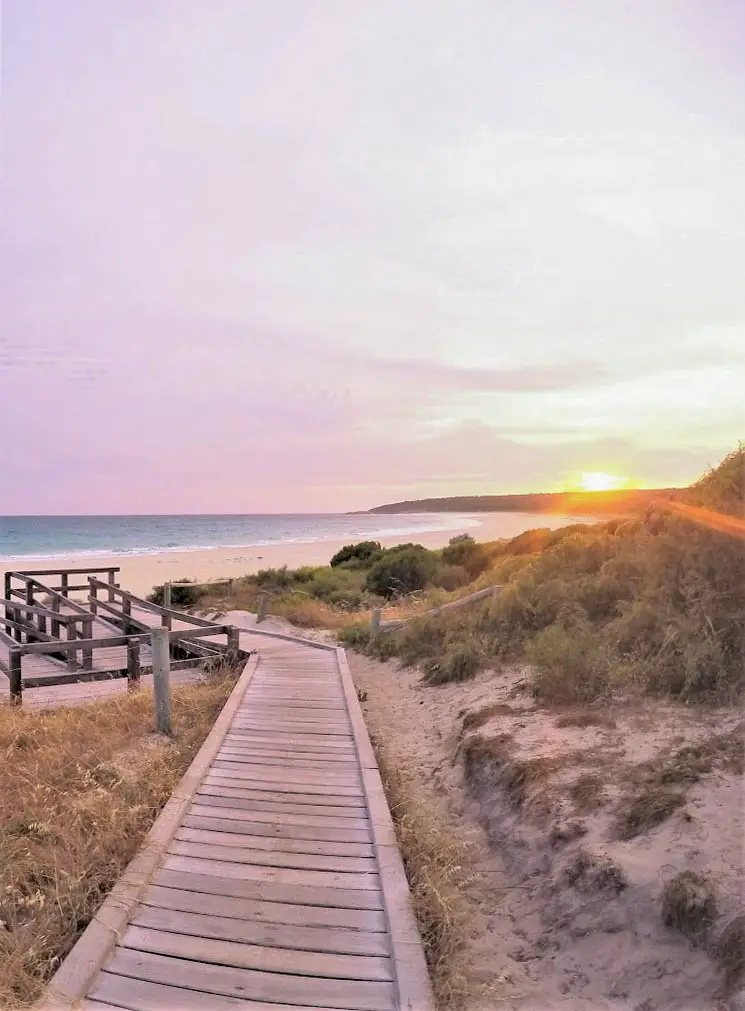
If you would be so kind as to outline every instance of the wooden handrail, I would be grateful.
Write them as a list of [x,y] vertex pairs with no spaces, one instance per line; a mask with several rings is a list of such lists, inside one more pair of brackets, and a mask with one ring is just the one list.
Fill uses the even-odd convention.
[[[152,630],[147,633],[139,633],[132,636],[114,636],[97,639],[56,640],[52,642],[21,644],[13,642],[13,648],[18,650],[22,655],[30,655],[54,653],[64,653],[82,650],[92,650],[117,646],[124,646],[133,641],[148,642],[152,634]],[[208,628],[201,628],[185,632],[177,630],[169,631],[169,640],[176,643],[180,641],[193,641],[213,635],[229,635],[235,632],[235,627],[230,625],[213,625]]]
[[[17,578],[31,584],[42,593],[46,593],[53,598],[57,598],[67,606],[78,612],[90,617],[90,613],[81,605],[71,599],[61,592],[57,591],[42,583],[34,577],[31,577],[19,572],[8,572],[5,577]],[[11,589],[10,594],[14,593],[22,598],[21,591]],[[103,584],[108,587],[108,583]]]
[[105,567],[67,568],[63,568],[40,570],[26,570],[14,572],[13,575],[37,576],[58,575],[71,575],[94,574],[103,572],[110,573],[117,573],[121,571],[121,567],[115,566],[103,566]]
[[48,608],[43,607],[39,605],[33,605],[3,598],[0,598],[0,607],[4,606],[12,608],[23,612],[30,613],[57,621],[62,625],[66,625],[71,621],[83,620],[77,615],[65,615]]
[[393,631],[414,620],[431,617],[467,606],[480,600],[488,598],[502,588],[501,584],[491,586],[458,599],[443,604],[407,618],[388,621],[379,623],[378,631],[383,632]]
[[203,619],[172,608],[163,607],[138,597],[130,592],[90,576],[89,584],[111,591],[113,596],[128,600],[143,609],[164,616],[181,620],[201,627],[212,626],[212,622],[207,619]]

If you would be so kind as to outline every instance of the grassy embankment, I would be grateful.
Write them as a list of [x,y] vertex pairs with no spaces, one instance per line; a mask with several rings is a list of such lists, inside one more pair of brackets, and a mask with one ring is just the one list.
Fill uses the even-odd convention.
[[238,676],[237,668],[210,673],[205,683],[173,690],[173,735],[170,740],[152,733],[152,693],[144,691],[85,706],[45,711],[0,707],[0,1008],[7,1009],[28,1006],[40,997],[44,985],[67,954],[135,853],[214,723]]

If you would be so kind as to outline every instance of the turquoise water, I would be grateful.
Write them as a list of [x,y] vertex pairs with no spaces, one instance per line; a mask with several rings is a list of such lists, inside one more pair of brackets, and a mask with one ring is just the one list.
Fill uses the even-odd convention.
[[412,536],[429,532],[456,530],[472,527],[474,536],[478,537],[479,520],[453,514],[356,515],[204,515],[0,517],[0,558],[44,558],[70,556],[135,555],[225,547],[265,546],[286,543],[372,539],[395,535]]

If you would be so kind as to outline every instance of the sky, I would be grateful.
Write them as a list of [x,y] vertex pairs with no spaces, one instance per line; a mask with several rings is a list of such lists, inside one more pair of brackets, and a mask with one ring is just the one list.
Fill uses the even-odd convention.
[[0,90],[0,513],[270,512],[343,511],[422,496],[560,490],[584,471],[606,471],[647,487],[686,484],[736,446],[745,430],[745,7],[737,0],[261,0],[5,0],[2,4]]

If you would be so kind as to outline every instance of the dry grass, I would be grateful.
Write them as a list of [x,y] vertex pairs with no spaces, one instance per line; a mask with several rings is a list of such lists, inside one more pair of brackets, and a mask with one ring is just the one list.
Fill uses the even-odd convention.
[[610,729],[616,728],[616,721],[608,714],[599,710],[587,708],[564,713],[557,718],[555,724],[559,728],[565,728],[574,727],[578,728],[599,727]]
[[0,1007],[7,1009],[27,1006],[39,998],[44,985],[67,954],[133,856],[213,724],[238,676],[238,669],[213,671],[204,683],[173,690],[173,738],[167,739],[152,734],[152,694],[145,691],[75,708],[45,711],[0,708]]
[[695,945],[703,944],[709,931],[716,919],[717,910],[714,892],[710,880],[691,870],[687,870],[678,874],[666,883],[663,889],[661,915],[665,925],[682,933]]
[[465,867],[467,855],[465,843],[453,833],[446,821],[425,799],[412,780],[393,762],[388,760],[384,748],[374,739],[374,746],[411,892],[414,911],[423,942],[438,1009],[452,1011],[466,1007],[473,995],[461,966],[467,940],[467,911],[463,891],[469,880]]
[[618,839],[629,840],[649,831],[663,822],[687,802],[684,794],[666,787],[653,784],[644,784],[638,793],[626,796],[619,804],[614,821],[614,833]]
[[592,773],[581,774],[571,785],[569,789],[569,795],[577,813],[586,813],[597,810],[604,804],[604,783],[600,777]]
[[618,894],[628,886],[628,882],[620,866],[605,855],[595,854],[581,848],[573,855],[565,866],[562,873],[562,881],[566,885],[587,893],[596,893],[601,892],[613,894]]
[[710,952],[719,962],[724,970],[725,978],[725,986],[728,991],[733,990],[740,982],[745,972],[745,912],[740,912],[729,920],[719,932],[718,936],[710,947]]
[[527,712],[534,712],[534,710],[524,707],[515,707],[500,703],[486,705],[466,713],[463,717],[461,735],[479,729],[495,717],[500,716],[517,717],[523,715]]

